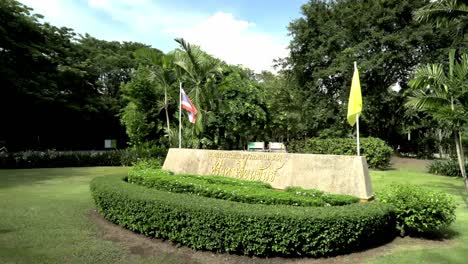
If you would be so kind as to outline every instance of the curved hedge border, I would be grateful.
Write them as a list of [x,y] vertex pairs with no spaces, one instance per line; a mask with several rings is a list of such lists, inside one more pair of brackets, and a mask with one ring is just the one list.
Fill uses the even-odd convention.
[[310,207],[315,207],[341,205],[345,205],[359,202],[359,198],[350,195],[328,194],[318,190],[306,190],[298,187],[288,188],[284,191],[273,190],[270,185],[266,183],[242,180],[218,176],[187,175],[183,174],[179,175],[174,175],[170,172],[159,169],[142,169],[137,166],[130,169],[128,175],[128,182],[137,184],[163,191],[178,193],[184,193],[213,198],[253,204],[277,204]]
[[311,208],[270,205],[246,204],[185,194],[170,193],[130,184],[115,176],[97,177],[91,183],[91,191],[98,210],[105,218],[128,229],[152,237],[167,239],[194,249],[262,256],[328,256],[346,253],[385,242],[394,237],[395,223],[393,211],[387,206],[376,202],[337,207]]

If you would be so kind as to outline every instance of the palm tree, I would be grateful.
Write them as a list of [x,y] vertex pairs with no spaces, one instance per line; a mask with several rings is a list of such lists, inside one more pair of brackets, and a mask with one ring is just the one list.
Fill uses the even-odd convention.
[[164,90],[164,101],[157,102],[157,107],[160,112],[163,108],[165,111],[167,129],[166,133],[169,137],[169,142],[171,142],[171,133],[169,113],[169,102],[168,91],[175,83],[177,79],[177,75],[175,70],[174,59],[174,53],[164,54],[162,53],[150,48],[143,48],[136,51],[135,55],[137,59],[142,63],[150,68],[151,72],[150,77],[150,81],[155,82],[155,84],[163,88]]
[[222,76],[222,69],[220,61],[212,57],[203,51],[197,46],[187,43],[183,38],[174,40],[181,45],[180,46],[181,50],[175,54],[174,63],[179,66],[185,76],[186,79],[193,87],[192,91],[195,105],[199,108],[199,116],[197,119],[197,133],[201,132],[203,128],[202,124],[203,116],[203,112],[205,113],[210,110],[210,100],[206,96],[215,94],[210,90],[210,86],[216,78]]
[[446,23],[455,22],[458,26],[458,31],[464,34],[467,28],[468,22],[468,6],[466,0],[438,0],[430,3],[423,7],[419,9],[415,12],[415,19],[420,22],[435,22],[436,25],[439,26]]
[[409,83],[413,89],[412,94],[406,104],[409,107],[426,112],[432,116],[447,128],[451,129],[453,132],[459,165],[464,181],[465,186],[468,190],[468,182],[465,167],[465,162],[462,144],[461,135],[463,128],[468,122],[468,54],[463,54],[458,62],[456,62],[454,48],[449,53],[449,71],[447,75],[444,71],[443,65],[439,64],[435,64],[423,66],[416,69],[414,78]]
[[175,82],[176,84],[177,76],[174,70],[174,59],[173,54],[169,53],[161,57],[161,66],[155,68],[155,70],[152,75],[153,80],[164,88],[164,103],[162,107],[165,109],[166,118],[167,126],[167,132],[169,135],[171,130],[170,127],[170,123],[168,110],[169,104],[168,95],[168,90],[172,87]]

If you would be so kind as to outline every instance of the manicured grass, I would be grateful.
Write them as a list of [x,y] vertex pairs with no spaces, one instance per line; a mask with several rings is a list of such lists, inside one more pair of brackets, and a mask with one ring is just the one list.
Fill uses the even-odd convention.
[[[137,254],[132,254],[128,244],[101,239],[98,226],[88,216],[94,205],[89,192],[89,183],[92,178],[103,175],[125,175],[128,168],[116,167],[99,167],[95,168],[71,168],[16,170],[0,170],[0,263],[169,263],[191,263],[186,254],[182,254],[177,250],[158,253],[143,257]],[[413,168],[401,168],[394,170],[371,172],[374,187],[377,191],[392,183],[407,183],[419,185],[449,193],[455,196],[459,204],[456,221],[451,227],[451,233],[455,234],[452,238],[438,245],[421,243],[409,246],[399,246],[387,248],[383,256],[356,260],[352,263],[467,263],[468,257],[468,192],[463,189],[462,181],[455,178],[431,175]],[[203,253],[204,263],[215,263],[215,259],[231,263],[270,263],[293,263],[294,260],[253,259],[246,257],[229,262],[229,257],[215,258],[209,253]],[[344,257],[325,259],[319,263],[349,263],[343,260]],[[307,259],[302,259],[300,263],[308,263]],[[315,259],[310,263],[317,263]]]
[[16,170],[0,170],[0,263],[111,263],[141,263],[145,260],[139,256],[130,254],[129,250],[121,244],[99,239],[97,228],[88,216],[94,205],[89,193],[89,183],[92,178],[103,175],[125,175],[128,168],[118,167],[97,167],[95,168],[71,168]]
[[445,192],[453,195],[458,203],[458,207],[456,213],[457,218],[454,224],[452,224],[448,232],[451,234],[451,238],[447,240],[446,245],[427,247],[418,245],[407,248],[398,247],[393,249],[388,253],[383,256],[369,261],[368,263],[458,263],[463,264],[468,263],[468,191],[464,189],[461,179],[452,177],[438,176],[426,173],[422,169],[402,168],[397,170],[381,171],[372,171],[371,174],[374,188],[377,192],[384,187],[393,183],[408,184],[413,184]]

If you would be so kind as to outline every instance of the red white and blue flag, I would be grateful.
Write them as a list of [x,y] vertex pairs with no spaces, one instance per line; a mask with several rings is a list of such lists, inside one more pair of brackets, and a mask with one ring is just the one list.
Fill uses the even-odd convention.
[[195,106],[182,88],[181,89],[181,108],[185,109],[187,112],[189,120],[191,123],[195,123],[196,121],[196,116],[198,112],[198,111]]

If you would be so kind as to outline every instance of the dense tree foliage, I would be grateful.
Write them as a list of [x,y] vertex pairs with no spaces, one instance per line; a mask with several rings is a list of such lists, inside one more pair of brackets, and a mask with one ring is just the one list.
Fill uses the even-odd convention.
[[[103,41],[88,35],[76,35],[72,29],[60,28],[41,22],[39,15],[33,15],[30,9],[14,0],[0,1],[0,50],[1,114],[0,146],[5,145],[11,150],[31,148],[84,149],[102,148],[104,138],[117,138],[120,147],[130,144],[138,146],[153,145],[178,147],[179,106],[179,85],[181,84],[199,110],[196,125],[189,123],[184,112],[182,119],[183,147],[222,149],[244,149],[249,140],[286,142],[314,137],[329,138],[353,136],[354,131],[346,122],[346,111],[354,60],[358,63],[364,100],[361,128],[363,134],[383,138],[395,147],[400,145],[408,151],[432,154],[438,148],[441,153],[448,150],[446,138],[450,135],[439,120],[432,115],[403,107],[407,97],[411,94],[408,83],[417,67],[430,62],[444,63],[449,48],[456,48],[460,54],[466,49],[466,6],[463,1],[395,0],[343,0],[327,1],[311,0],[302,6],[302,16],[292,21],[288,28],[291,36],[290,56],[278,61],[278,73],[265,72],[255,73],[240,66],[229,65],[181,39],[175,39],[180,47],[166,54],[157,49],[140,43]],[[453,4],[458,13],[433,12],[439,5]],[[433,16],[438,20],[437,27],[433,26]],[[408,142],[407,134],[412,135],[412,140]]]
[[[321,130],[331,127],[350,133],[351,129],[345,122],[346,110],[352,71],[352,61],[357,61],[360,69],[364,106],[362,129],[365,134],[381,137],[395,144],[402,139],[399,135],[399,121],[404,117],[403,104],[403,93],[407,88],[407,83],[415,66],[421,63],[440,59],[452,42],[452,38],[444,28],[435,31],[430,25],[417,23],[413,18],[413,12],[428,2],[424,0],[408,0],[404,1],[386,0],[373,1],[355,0],[346,1],[311,1],[302,7],[303,17],[292,22],[289,28],[293,39],[290,46],[292,54],[285,63],[297,77],[300,86],[304,89],[305,95],[304,108],[318,116],[322,113],[321,120],[314,130],[309,130],[309,135],[313,136]],[[391,89],[396,83],[401,89],[397,92]]]
[[183,112],[183,147],[221,148],[243,148],[247,142],[263,135],[262,130],[266,127],[267,115],[267,108],[264,90],[254,78],[254,74],[248,70],[235,66],[230,66],[207,54],[198,47],[187,43],[182,40],[178,40],[182,48],[168,54],[156,53],[148,49],[139,50],[136,52],[140,65],[132,74],[132,79],[123,86],[124,97],[129,101],[121,116],[121,121],[125,125],[132,144],[138,144],[142,142],[156,140],[169,146],[177,146],[179,89],[179,85],[183,84],[184,89],[192,99],[198,110],[197,121],[195,125],[189,123]]
[[120,143],[126,143],[125,134],[116,116],[123,105],[120,94],[120,84],[129,80],[131,70],[137,65],[133,57],[133,51],[146,46],[138,43],[123,43],[98,40],[89,36],[77,36],[72,29],[55,27],[46,23],[39,22],[40,16],[31,14],[31,10],[18,2],[10,0],[0,1],[0,81],[2,85],[0,109],[1,121],[0,140],[10,151],[18,149],[36,148],[84,149],[102,148],[104,138],[118,138]]

